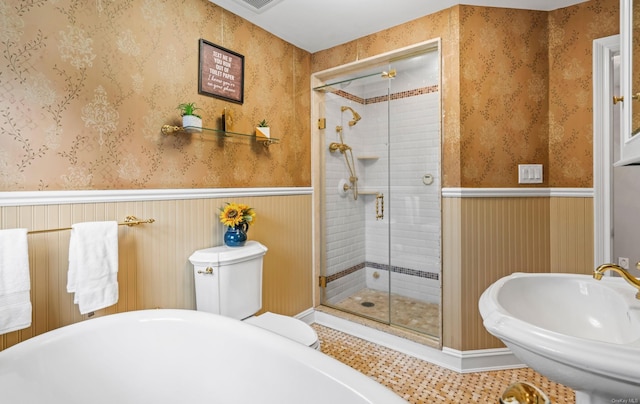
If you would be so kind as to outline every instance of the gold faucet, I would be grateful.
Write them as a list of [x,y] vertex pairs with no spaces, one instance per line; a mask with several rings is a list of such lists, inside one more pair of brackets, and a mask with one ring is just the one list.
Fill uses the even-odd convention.
[[351,147],[343,143],[332,142],[329,146],[330,153],[331,152],[340,151],[343,155],[347,150],[351,150]]
[[[609,270],[613,271],[617,273],[623,277],[628,283],[635,287],[638,291],[635,297],[640,300],[640,280],[636,278],[624,269],[618,265],[609,263],[601,265],[594,270],[593,277],[597,280],[601,280],[604,273]],[[640,269],[640,262],[636,264],[636,268]]]

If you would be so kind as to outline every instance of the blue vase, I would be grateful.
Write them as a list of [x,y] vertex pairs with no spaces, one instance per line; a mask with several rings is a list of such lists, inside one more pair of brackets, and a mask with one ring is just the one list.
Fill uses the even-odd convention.
[[246,242],[247,238],[248,224],[246,223],[242,223],[234,227],[228,227],[224,235],[224,242],[226,246],[233,247],[238,247],[243,246]]

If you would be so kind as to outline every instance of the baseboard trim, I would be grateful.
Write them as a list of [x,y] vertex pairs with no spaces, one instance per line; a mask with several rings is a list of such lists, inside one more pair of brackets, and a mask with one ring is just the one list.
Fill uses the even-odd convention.
[[434,348],[400,337],[389,334],[379,330],[319,311],[314,311],[313,315],[315,323],[325,326],[386,347],[420,359],[441,367],[460,373],[467,373],[520,368],[527,367],[513,355],[507,348],[466,351],[460,351],[445,347],[441,350]]
[[522,368],[527,366],[514,356],[508,348],[502,348],[462,351],[446,347],[442,347],[442,352],[457,361],[457,367],[460,373],[469,373],[509,369]]
[[294,316],[296,318],[308,324],[313,324],[315,321],[315,311],[312,307]]

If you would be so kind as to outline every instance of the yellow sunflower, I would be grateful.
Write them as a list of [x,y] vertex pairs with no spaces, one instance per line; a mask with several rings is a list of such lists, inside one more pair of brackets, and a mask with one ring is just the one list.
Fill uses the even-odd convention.
[[222,208],[220,208],[221,212],[219,217],[221,222],[226,226],[235,227],[243,223],[250,225],[254,223],[256,215],[253,209],[247,205],[244,204],[228,203]]

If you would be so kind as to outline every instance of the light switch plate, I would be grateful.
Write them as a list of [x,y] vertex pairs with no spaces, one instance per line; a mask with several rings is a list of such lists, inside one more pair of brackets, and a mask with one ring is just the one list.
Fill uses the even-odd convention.
[[524,184],[543,183],[543,164],[518,164],[518,180],[519,184]]

